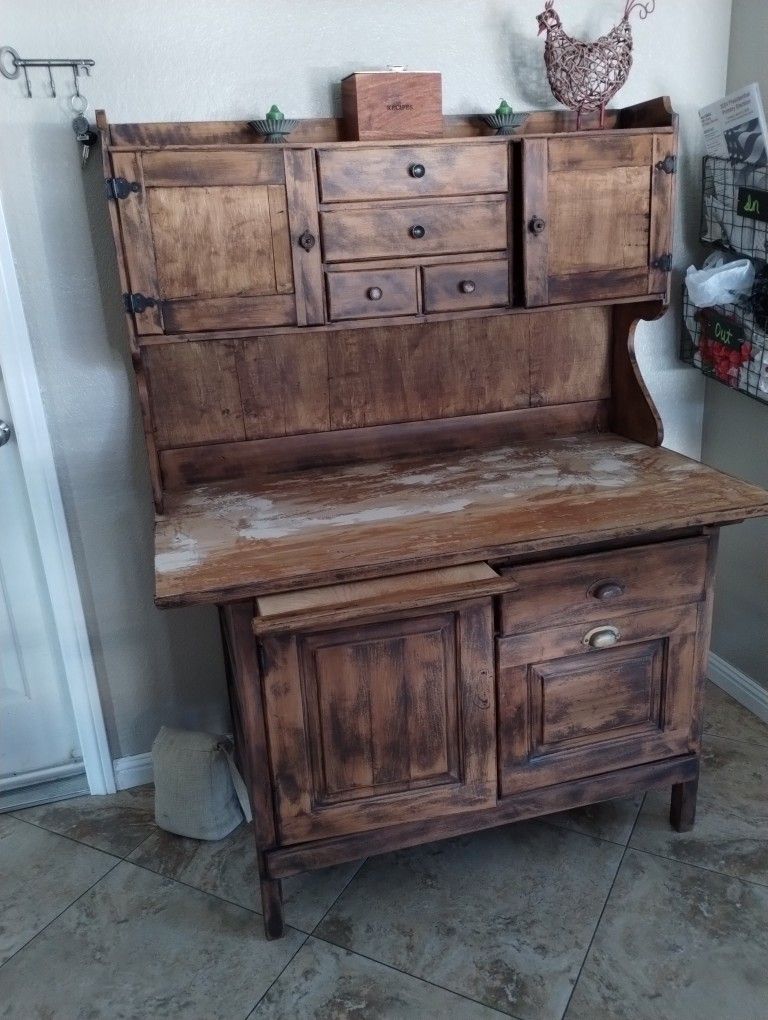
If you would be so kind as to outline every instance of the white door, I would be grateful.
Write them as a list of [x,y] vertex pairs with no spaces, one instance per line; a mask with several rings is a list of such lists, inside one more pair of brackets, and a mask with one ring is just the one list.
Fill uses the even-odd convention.
[[0,375],[0,482],[0,791],[82,772],[80,748],[58,641],[4,385]]

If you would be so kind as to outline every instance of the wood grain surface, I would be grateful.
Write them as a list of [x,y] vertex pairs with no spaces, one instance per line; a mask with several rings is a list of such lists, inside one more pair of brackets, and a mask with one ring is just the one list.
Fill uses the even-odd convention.
[[156,600],[160,605],[212,602],[363,577],[370,577],[542,550],[737,520],[768,513],[768,493],[663,448],[652,449],[611,435],[588,434],[488,450],[411,456],[396,460],[310,470],[287,476],[266,477],[252,487],[243,481],[202,486],[167,495],[167,512],[156,525]]
[[[507,147],[482,143],[437,146],[409,145],[349,149],[341,148],[317,150],[321,202],[357,201],[362,200],[435,197],[467,194],[506,193],[508,184]],[[420,177],[414,176],[410,169],[415,166],[422,166],[425,173]]]

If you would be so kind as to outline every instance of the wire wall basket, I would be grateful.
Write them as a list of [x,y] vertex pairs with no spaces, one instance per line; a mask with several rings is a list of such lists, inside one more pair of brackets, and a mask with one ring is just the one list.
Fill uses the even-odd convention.
[[768,261],[768,166],[758,167],[724,158],[706,156],[703,163],[701,241],[745,257]]
[[706,376],[755,399],[768,403],[768,167],[757,167],[730,159],[707,156],[703,160],[701,241],[755,263],[755,282],[751,296],[738,303],[697,309],[684,286],[683,291],[683,324],[680,355],[681,360],[700,369]]
[[[768,310],[764,310],[755,296],[762,286],[758,278],[752,298],[740,304],[716,306],[711,308],[696,308],[684,287],[681,356],[683,361],[698,368],[707,376],[753,398],[768,403]],[[768,278],[763,274],[763,286],[768,287]]]

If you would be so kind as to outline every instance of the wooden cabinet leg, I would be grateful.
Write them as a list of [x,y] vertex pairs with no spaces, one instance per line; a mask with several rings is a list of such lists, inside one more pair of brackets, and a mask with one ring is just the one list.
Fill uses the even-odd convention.
[[693,828],[695,820],[698,782],[698,777],[689,781],[673,785],[671,794],[670,823],[677,832],[687,832]]
[[284,917],[281,881],[276,879],[270,879],[261,877],[260,882],[261,898],[265,933],[267,940],[280,939],[284,934]]

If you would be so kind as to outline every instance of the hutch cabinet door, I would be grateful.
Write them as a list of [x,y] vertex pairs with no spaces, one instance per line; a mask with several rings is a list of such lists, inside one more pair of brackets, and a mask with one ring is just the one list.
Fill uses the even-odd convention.
[[[699,607],[694,606],[642,613],[596,626],[591,623],[503,639],[499,643],[499,758],[501,794],[506,795],[681,754],[690,750],[697,678],[695,650]],[[595,649],[589,643],[595,636],[617,640],[613,646]]]
[[260,642],[270,755],[274,775],[280,836],[283,844],[333,836],[491,806],[496,802],[495,713],[492,608],[490,599],[463,604],[461,608],[335,630],[265,638]]
[[663,258],[670,252],[673,211],[674,171],[675,134],[622,131],[612,135],[523,140],[523,207],[526,302],[528,306],[666,294],[669,269]]
[[112,152],[114,177],[124,178],[133,189],[117,200],[127,274],[133,296],[132,310],[138,334],[178,333],[314,323],[323,322],[322,278],[319,245],[305,241],[318,235],[312,151],[253,146],[255,151],[202,149]]

